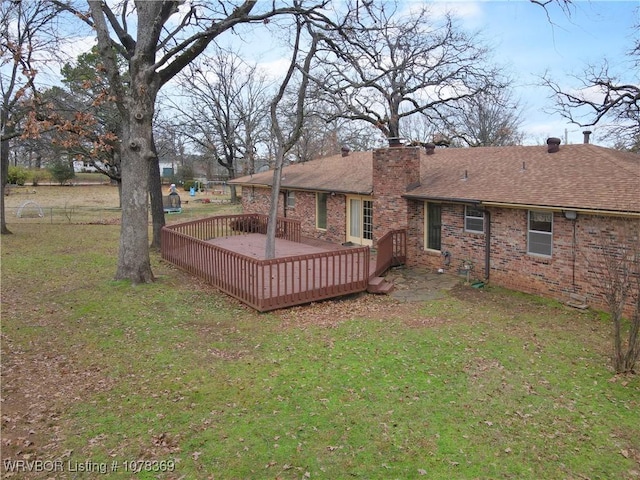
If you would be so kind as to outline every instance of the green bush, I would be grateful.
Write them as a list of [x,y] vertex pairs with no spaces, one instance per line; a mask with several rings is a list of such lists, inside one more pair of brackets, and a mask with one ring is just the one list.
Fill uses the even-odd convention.
[[29,177],[29,173],[28,170],[22,167],[14,166],[9,166],[7,180],[9,184],[18,185],[23,186]]
[[190,191],[190,188],[195,186],[196,182],[195,180],[185,180],[183,184],[183,185],[185,191]]
[[75,176],[73,168],[68,162],[60,161],[51,164],[48,169],[53,179],[58,182],[62,185]]
[[42,181],[49,180],[50,178],[50,174],[47,170],[41,169],[34,169],[30,171],[30,175],[33,186],[38,186],[38,184]]

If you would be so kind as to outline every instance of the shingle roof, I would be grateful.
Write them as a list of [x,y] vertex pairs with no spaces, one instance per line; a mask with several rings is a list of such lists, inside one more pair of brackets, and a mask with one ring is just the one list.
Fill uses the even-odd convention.
[[[474,148],[438,148],[432,156],[421,153],[420,185],[405,194],[412,198],[465,200],[475,202],[484,202],[640,213],[640,155],[606,148],[591,144],[572,145],[561,145],[558,152],[548,154],[546,146],[484,147]],[[353,152],[347,158],[340,155],[289,166],[284,169],[283,188],[367,194],[372,192],[372,152]],[[232,182],[247,185],[271,185],[272,172],[266,172],[250,177],[243,177]]]
[[[372,193],[372,152],[351,152],[346,158],[341,155],[331,156],[307,162],[292,164],[283,169],[281,188],[320,191],[331,191],[367,195]],[[272,186],[273,171],[268,171],[235,179],[229,183],[248,185]]]
[[562,145],[559,151],[549,154],[546,146],[528,146],[436,149],[435,155],[423,155],[421,165],[421,185],[407,193],[412,196],[426,198],[456,198],[510,204],[620,211],[640,212],[640,155],[614,150],[590,144]]

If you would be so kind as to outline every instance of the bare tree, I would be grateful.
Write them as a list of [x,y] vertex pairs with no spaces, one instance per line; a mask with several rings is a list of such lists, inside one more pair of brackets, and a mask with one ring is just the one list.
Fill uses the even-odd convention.
[[451,107],[451,114],[447,116],[444,121],[446,125],[444,135],[451,141],[459,140],[466,146],[474,147],[485,146],[500,146],[522,144],[523,133],[518,129],[522,122],[521,111],[517,101],[514,101],[510,90],[506,88],[498,91],[491,91],[463,99],[459,104]]
[[[302,5],[277,7],[269,4],[261,11],[257,11],[258,0],[248,0],[241,2],[209,2],[147,1],[139,0],[114,4],[98,0],[88,0],[89,12],[84,12],[67,1],[53,0],[61,8],[69,10],[94,28],[97,36],[98,47],[109,81],[111,93],[116,101],[123,120],[121,163],[122,169],[122,221],[116,279],[127,279],[135,283],[150,282],[154,279],[150,263],[147,221],[148,216],[147,201],[151,163],[157,160],[153,142],[152,129],[156,99],[161,88],[195,59],[219,36],[243,25],[263,22],[279,14],[305,15],[322,6],[324,1],[305,9]],[[127,63],[131,87],[126,89],[117,64],[117,54],[124,56]]]
[[[305,106],[306,94],[309,83],[309,74],[317,49],[318,37],[312,36],[308,51],[304,54],[301,49],[302,34],[305,29],[309,31],[309,24],[304,24],[301,18],[297,18],[294,44],[290,64],[277,92],[270,104],[271,129],[275,140],[275,162],[271,192],[269,217],[265,253],[265,258],[270,259],[275,258],[275,243],[277,224],[277,217],[282,171],[286,155],[294,146],[302,134],[305,116]],[[300,80],[297,84],[296,93],[296,100],[293,112],[295,120],[286,132],[280,119],[281,113],[279,108],[287,90],[296,72],[300,74]]]
[[629,149],[637,151],[640,144],[640,76],[638,72],[640,57],[640,49],[636,48],[632,53],[635,57],[634,68],[626,70],[628,77],[623,79],[612,72],[609,64],[605,61],[599,66],[588,66],[582,75],[574,76],[580,87],[573,89],[566,89],[547,76],[543,77],[543,84],[551,89],[555,97],[557,107],[553,109],[572,123],[584,127],[602,125],[610,132],[615,134],[620,142]]
[[[627,51],[627,61],[613,66],[604,58],[599,64],[587,65],[582,73],[574,76],[577,86],[572,88],[563,87],[546,74],[541,81],[553,92],[557,107],[553,109],[572,123],[583,127],[602,126],[610,137],[615,138],[618,147],[638,152],[640,147],[640,21],[632,29],[634,40],[632,47]],[[636,10],[640,14],[640,6]]]
[[417,114],[425,115],[430,121],[439,121],[444,114],[444,107],[502,85],[498,70],[486,62],[489,52],[478,36],[465,33],[457,27],[450,13],[439,17],[431,13],[428,3],[402,14],[399,3],[363,2],[363,6],[353,7],[339,27],[321,30],[321,54],[326,67],[323,73],[315,73],[316,84],[327,94],[325,98],[343,118],[366,121],[377,128],[389,139],[397,141],[402,136],[401,120]]
[[6,225],[4,196],[9,164],[10,141],[25,134],[20,125],[28,111],[25,107],[27,98],[34,103],[37,96],[35,79],[39,68],[43,66],[45,55],[51,51],[55,52],[58,40],[53,24],[56,17],[56,11],[49,2],[37,0],[26,2],[0,2],[0,92],[2,96],[2,104],[0,110],[0,234],[11,234]]
[[[616,235],[613,230],[600,233],[593,246],[584,253],[590,269],[597,275],[598,281],[604,290],[604,298],[607,303],[612,323],[612,335],[613,341],[612,364],[616,373],[633,373],[640,356],[640,231],[636,228],[628,227]],[[627,334],[625,340],[625,312],[630,314]]]
[[[258,142],[264,137],[268,112],[268,97],[266,91],[271,86],[266,76],[259,73],[256,66],[247,64],[236,53],[216,48],[213,55],[203,57],[190,65],[189,69],[180,76],[183,95],[179,102],[172,106],[180,112],[187,127],[184,132],[203,152],[226,170],[229,179],[236,178],[238,161],[246,160],[251,171]],[[231,200],[234,204],[237,200],[235,186],[231,186]]]
[[530,2],[543,8],[547,15],[549,22],[552,23],[552,15],[549,9],[553,6],[557,6],[566,16],[571,16],[575,7],[573,0],[529,0]]

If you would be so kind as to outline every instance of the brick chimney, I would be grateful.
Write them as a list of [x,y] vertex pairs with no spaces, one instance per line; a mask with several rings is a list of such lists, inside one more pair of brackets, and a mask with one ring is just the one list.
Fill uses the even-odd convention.
[[374,150],[373,155],[373,225],[374,243],[390,230],[408,228],[408,207],[406,199],[400,197],[409,190],[420,184],[420,169],[421,147],[391,147]]
[[583,143],[585,144],[589,144],[590,142],[590,136],[592,132],[588,130],[586,130],[582,132],[584,137]]

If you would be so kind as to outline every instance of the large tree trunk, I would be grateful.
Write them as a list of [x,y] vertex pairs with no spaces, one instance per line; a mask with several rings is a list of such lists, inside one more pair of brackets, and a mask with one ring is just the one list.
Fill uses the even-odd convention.
[[[230,189],[230,199],[231,203],[235,204],[238,203],[238,199],[236,186],[232,184],[233,185],[229,185]],[[229,167],[228,165],[227,169],[229,178],[231,180],[235,178],[235,167],[233,166]]]
[[161,245],[161,231],[165,224],[165,220],[162,193],[161,177],[160,172],[159,161],[157,155],[151,162],[150,166],[149,189],[151,203],[152,225],[152,237],[151,248],[160,250]]
[[133,283],[148,283],[154,280],[150,262],[149,250],[148,209],[150,166],[154,157],[152,141],[153,98],[136,98],[131,108],[129,118],[124,121],[121,164],[122,172],[122,219],[117,270],[115,278],[119,280],[129,280]]
[[1,141],[0,148],[0,234],[11,234],[12,232],[7,228],[5,212],[5,187],[7,183],[9,162],[9,140]]

